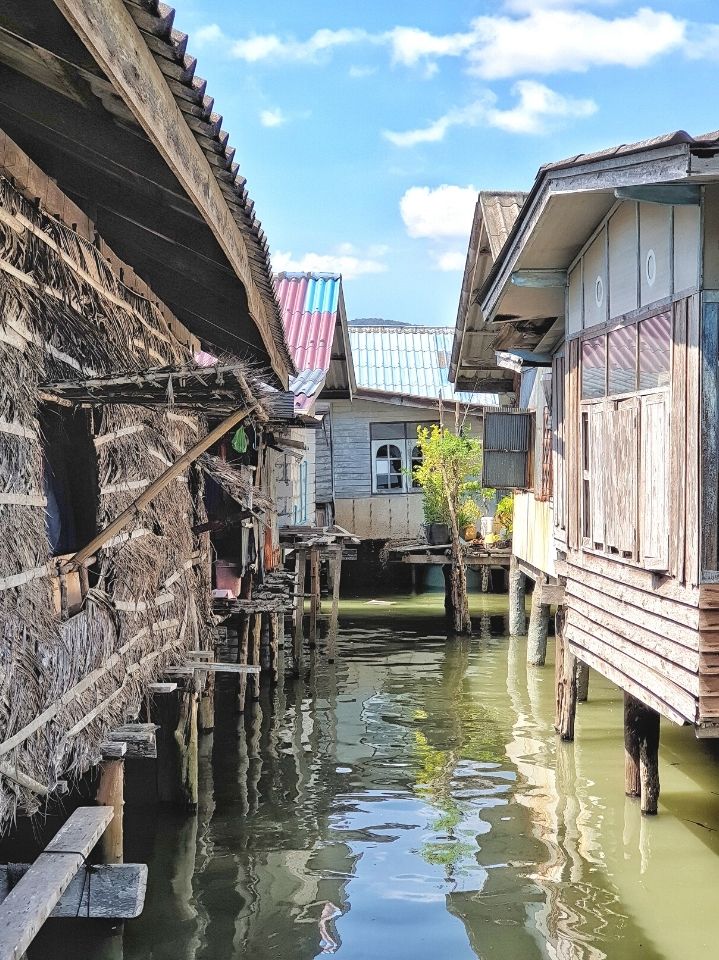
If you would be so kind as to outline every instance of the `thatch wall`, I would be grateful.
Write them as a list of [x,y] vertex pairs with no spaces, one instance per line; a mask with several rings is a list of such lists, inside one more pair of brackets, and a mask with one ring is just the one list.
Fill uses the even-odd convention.
[[[136,713],[146,684],[170,661],[177,662],[181,649],[205,646],[210,600],[207,538],[193,537],[191,525],[204,519],[201,472],[195,467],[169,486],[151,505],[98,553],[99,582],[90,590],[83,611],[62,623],[53,609],[50,553],[46,525],[38,415],[38,382],[187,362],[191,355],[172,333],[161,308],[125,286],[95,245],[24,197],[4,176],[0,178],[0,537],[0,830],[8,825],[18,809],[34,813],[44,801],[35,792],[22,788],[6,775],[9,768],[52,788],[58,779],[81,774],[98,760],[105,731]],[[204,431],[204,425],[190,415],[130,406],[97,407],[93,430],[99,481],[98,529],[106,525]]]

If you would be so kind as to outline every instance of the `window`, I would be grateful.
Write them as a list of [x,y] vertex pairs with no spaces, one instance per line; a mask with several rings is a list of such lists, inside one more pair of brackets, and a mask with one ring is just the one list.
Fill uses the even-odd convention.
[[655,570],[668,569],[669,521],[669,423],[672,325],[670,313],[663,313],[616,328],[605,335],[585,340],[581,345],[581,384],[582,522],[583,546]]
[[602,398],[606,393],[606,339],[603,335],[585,341],[582,345],[582,365],[581,388],[582,399]]
[[668,385],[670,368],[671,318],[669,313],[664,313],[639,322],[639,390],[655,389]]
[[422,463],[421,451],[417,441],[417,427],[432,425],[427,423],[374,423],[370,425],[371,451],[372,492],[379,494],[405,493],[419,490],[419,484],[413,479],[413,470]]
[[377,445],[374,457],[375,485],[377,492],[385,492],[398,490],[403,488],[403,470],[405,466],[402,449],[394,443],[382,443]]
[[613,395],[635,392],[637,384],[637,334],[636,325],[618,328],[608,334],[608,394]]

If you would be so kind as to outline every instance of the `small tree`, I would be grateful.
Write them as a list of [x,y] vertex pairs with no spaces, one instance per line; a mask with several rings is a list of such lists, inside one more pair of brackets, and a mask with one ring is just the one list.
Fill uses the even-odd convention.
[[430,428],[418,427],[418,442],[422,455],[422,463],[414,469],[413,476],[423,489],[426,509],[431,508],[432,515],[448,524],[451,540],[451,607],[455,632],[471,633],[467,591],[466,571],[460,533],[466,517],[477,511],[468,505],[478,496],[485,500],[493,491],[483,490],[477,478],[481,477],[482,461],[482,446],[478,439],[467,436],[461,428],[455,432],[442,426],[434,425]]

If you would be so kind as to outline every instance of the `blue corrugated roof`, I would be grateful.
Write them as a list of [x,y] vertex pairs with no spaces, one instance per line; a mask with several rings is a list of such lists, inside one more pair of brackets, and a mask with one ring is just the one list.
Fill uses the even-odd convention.
[[463,402],[492,405],[497,403],[496,395],[456,392],[448,377],[454,331],[453,327],[430,327],[415,325],[389,326],[352,324],[349,329],[353,360],[358,389],[362,388],[425,398],[451,400],[458,399]]

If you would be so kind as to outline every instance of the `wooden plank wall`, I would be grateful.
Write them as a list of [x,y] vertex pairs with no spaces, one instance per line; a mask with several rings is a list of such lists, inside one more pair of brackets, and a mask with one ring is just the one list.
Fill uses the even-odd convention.
[[[567,637],[577,657],[675,722],[692,722],[719,717],[719,584],[700,586],[700,498],[701,324],[699,295],[695,294],[674,303],[671,395],[667,398],[652,398],[658,410],[637,409],[638,416],[646,418],[653,411],[657,431],[669,416],[669,440],[647,467],[650,472],[669,456],[668,491],[644,472],[637,494],[650,508],[639,545],[647,565],[665,566],[661,574],[638,565],[581,550],[582,452],[581,448],[578,340],[569,341],[566,382],[568,511],[567,598]],[[668,498],[668,539],[661,532],[661,503]],[[619,507],[603,497],[603,511]],[[608,532],[616,541],[618,532],[610,522]],[[614,462],[606,467],[614,472],[620,467]],[[616,548],[629,545],[618,541]]]
[[641,568],[585,553],[569,553],[568,558],[566,635],[577,656],[611,680],[676,722],[696,722],[699,694],[699,591],[676,583],[672,578],[659,576]]

